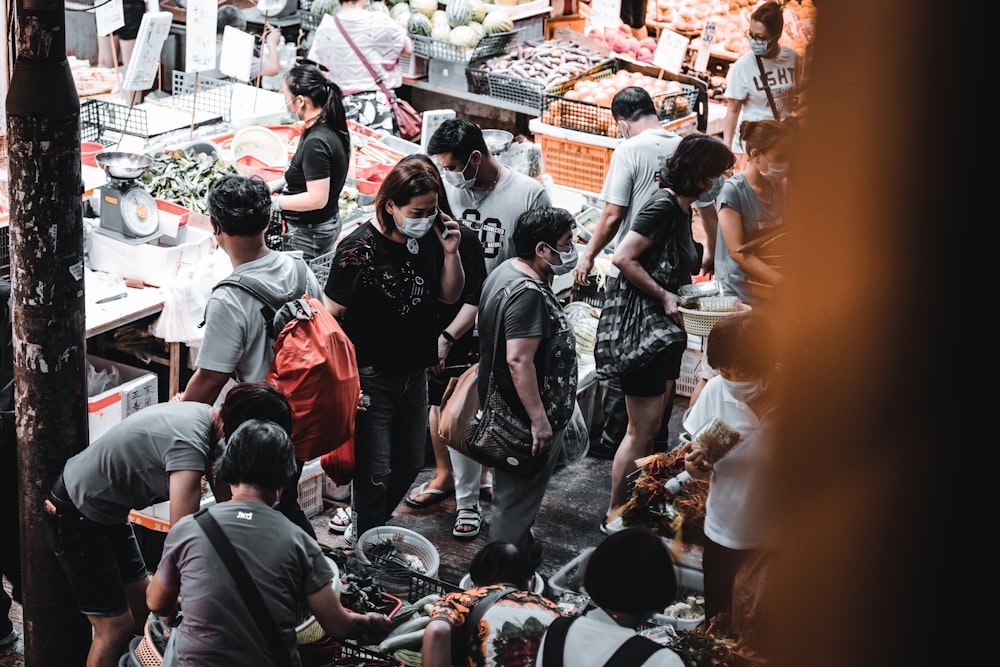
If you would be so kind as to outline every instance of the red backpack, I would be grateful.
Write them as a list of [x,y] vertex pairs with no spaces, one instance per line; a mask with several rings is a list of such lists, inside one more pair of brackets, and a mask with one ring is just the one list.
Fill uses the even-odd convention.
[[356,416],[360,395],[360,381],[354,346],[338,322],[317,299],[305,293],[308,268],[304,260],[296,259],[299,287],[291,294],[272,295],[266,282],[251,276],[236,274],[221,280],[213,289],[230,284],[249,293],[265,305],[260,309],[273,339],[275,356],[265,380],[281,388],[290,402],[293,413],[293,430],[291,435],[297,459],[307,461],[323,455],[349,443],[352,447]]

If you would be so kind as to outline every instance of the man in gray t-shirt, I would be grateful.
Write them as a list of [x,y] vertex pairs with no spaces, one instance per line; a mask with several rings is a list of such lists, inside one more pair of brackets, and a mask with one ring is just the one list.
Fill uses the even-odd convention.
[[442,124],[431,137],[427,151],[441,169],[449,204],[458,218],[479,231],[484,250],[487,273],[513,255],[511,237],[516,219],[522,212],[543,206],[551,206],[551,199],[541,183],[502,164],[490,153],[480,128],[468,120],[450,119]]

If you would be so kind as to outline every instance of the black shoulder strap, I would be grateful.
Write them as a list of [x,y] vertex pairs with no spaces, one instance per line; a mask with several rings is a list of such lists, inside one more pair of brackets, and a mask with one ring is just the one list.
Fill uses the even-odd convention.
[[[275,316],[286,304],[302,297],[308,289],[308,278],[307,274],[308,266],[304,259],[295,258],[296,274],[295,286],[288,292],[280,294],[276,294],[270,291],[270,286],[258,277],[241,274],[229,275],[218,282],[211,290],[226,286],[231,286],[244,290],[263,304],[261,311],[267,326],[269,337],[274,340],[282,327],[275,326]],[[204,317],[198,327],[203,327],[205,323]]]
[[548,667],[563,667],[564,648],[569,628],[577,617],[568,617],[564,616],[556,619],[548,626],[544,636],[544,641],[545,645],[542,657],[542,663]]
[[[517,588],[509,587],[493,591],[474,605],[467,615],[463,627],[463,634],[456,633],[456,639],[461,638],[467,643],[471,641],[478,636],[478,627],[484,614],[498,601],[505,596],[518,590]],[[453,645],[453,657],[460,654],[455,652],[458,648]],[[464,655],[464,650],[460,653]]]
[[[603,667],[634,667],[642,664],[653,654],[664,647],[652,640],[635,634],[622,644],[608,660]],[[542,657],[543,664],[547,667],[563,667],[564,648],[570,625],[575,621],[576,617],[561,617],[554,620],[547,628],[544,641],[545,645]]]
[[764,85],[765,91],[769,106],[771,110],[775,120],[780,121],[782,120],[778,113],[772,92],[767,77],[762,60],[761,56],[756,56],[756,60],[763,85]]
[[276,664],[286,667],[292,666],[291,659],[280,636],[280,632],[259,591],[236,552],[230,541],[215,519],[204,508],[194,513],[194,518],[211,542],[241,592],[244,602],[263,636],[266,640]]

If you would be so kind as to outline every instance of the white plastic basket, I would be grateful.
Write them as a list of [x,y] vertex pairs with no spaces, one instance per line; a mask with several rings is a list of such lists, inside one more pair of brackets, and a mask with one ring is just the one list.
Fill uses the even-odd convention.
[[379,543],[388,542],[401,554],[415,557],[420,560],[424,568],[425,572],[414,571],[429,577],[436,577],[440,564],[440,556],[436,547],[424,536],[412,530],[397,526],[384,525],[372,528],[364,532],[358,539],[355,549],[356,556],[363,564],[371,565],[372,561],[365,552],[366,548]]
[[739,304],[739,309],[728,311],[708,311],[698,310],[677,306],[682,315],[685,330],[688,334],[692,334],[698,336],[708,336],[715,324],[722,319],[733,314],[752,309],[748,304]]

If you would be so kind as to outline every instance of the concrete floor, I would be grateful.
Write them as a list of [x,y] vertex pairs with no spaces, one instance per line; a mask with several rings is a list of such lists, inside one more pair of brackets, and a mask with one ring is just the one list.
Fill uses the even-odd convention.
[[[535,524],[536,534],[544,546],[543,560],[537,571],[546,582],[556,572],[585,548],[597,545],[603,537],[599,527],[609,501],[611,461],[585,457],[580,461],[558,468],[549,485]],[[439,551],[441,562],[437,579],[457,585],[467,572],[473,554],[489,541],[490,504],[484,503],[484,528],[476,539],[466,541],[453,538],[452,531],[456,512],[455,499],[451,497],[432,507],[418,510],[401,503],[387,524],[404,526],[427,537]],[[312,518],[319,542],[332,547],[346,546],[347,540],[329,531],[327,523],[341,503],[325,500],[324,511]],[[23,637],[16,644],[0,654],[0,667],[24,667]],[[686,398],[677,396],[670,423],[670,434],[676,439],[682,414],[688,403]],[[18,632],[22,631],[20,604],[15,604],[10,614]],[[434,470],[427,466],[418,476],[416,484],[431,479]]]

